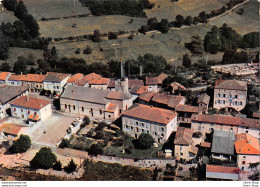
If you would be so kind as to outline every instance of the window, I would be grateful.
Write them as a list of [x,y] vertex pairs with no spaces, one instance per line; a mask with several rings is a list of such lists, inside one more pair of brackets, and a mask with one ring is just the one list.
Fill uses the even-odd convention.
[[21,112],[23,112],[23,109],[21,109]]
[[128,122],[127,118],[126,120],[125,118],[125,124],[129,123]]
[[34,115],[38,114],[36,113],[38,112],[34,112]]
[[84,107],[82,107],[82,112],[84,112]]
[[133,121],[131,119],[130,121],[130,125],[133,125]]
[[235,105],[237,105],[237,101],[235,101]]
[[223,94],[224,99],[226,96],[226,94]]
[[161,131],[164,132],[164,128],[162,126]]
[[16,110],[16,108],[14,108],[14,113]]
[[109,118],[111,118],[111,115],[108,115]]
[[201,130],[201,126],[198,126],[198,130]]
[[164,137],[164,134],[162,132],[161,136]]
[[141,127],[144,127],[144,123],[141,123]]
[[229,98],[232,98],[232,95],[230,93]]
[[73,110],[75,110],[75,105],[73,105]]
[[141,129],[142,132],[144,132],[144,129]]
[[235,95],[236,100],[238,97],[238,95]]
[[240,99],[243,99],[243,95],[240,95]]
[[57,89],[59,89],[59,86],[57,86]]
[[245,161],[242,161],[242,165],[245,165]]
[[136,123],[137,127],[139,124],[137,121]]
[[30,111],[28,109],[28,114],[30,114]]
[[218,94],[218,97],[221,97],[221,94]]
[[102,115],[102,110],[100,108],[100,115]]
[[248,130],[246,130],[246,133],[248,133]]
[[243,159],[247,158],[245,157],[247,156],[243,156]]
[[146,128],[148,128],[148,124],[146,124]]
[[65,104],[65,109],[67,109],[67,104]]
[[156,135],[154,136],[157,136],[157,132],[153,133]]

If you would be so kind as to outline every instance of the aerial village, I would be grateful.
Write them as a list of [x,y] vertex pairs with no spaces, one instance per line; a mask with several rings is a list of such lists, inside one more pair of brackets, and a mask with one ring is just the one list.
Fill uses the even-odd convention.
[[[45,75],[39,74],[21,74],[17,75],[9,72],[0,72],[0,140],[1,144],[0,163],[5,168],[23,168],[32,165],[32,160],[41,147],[48,148],[57,155],[58,162],[65,166],[72,160],[76,167],[72,172],[57,171],[53,168],[46,170],[40,169],[36,171],[42,174],[80,178],[84,172],[81,168],[85,160],[90,160],[121,164],[150,169],[155,172],[157,180],[180,180],[204,177],[205,180],[254,180],[258,173],[260,155],[259,142],[260,138],[259,123],[260,112],[254,112],[250,118],[241,112],[248,102],[248,81],[216,79],[214,85],[208,85],[214,93],[210,96],[205,88],[196,97],[193,105],[187,103],[187,98],[180,93],[187,88],[177,82],[173,82],[169,84],[171,92],[162,92],[161,86],[168,75],[163,73],[155,77],[145,76],[144,80],[127,78],[121,62],[121,79],[115,79],[106,78],[96,73],[85,75],[79,73],[75,75],[49,72]],[[29,147],[25,150],[14,154],[8,153],[22,136],[28,136],[31,142]]]

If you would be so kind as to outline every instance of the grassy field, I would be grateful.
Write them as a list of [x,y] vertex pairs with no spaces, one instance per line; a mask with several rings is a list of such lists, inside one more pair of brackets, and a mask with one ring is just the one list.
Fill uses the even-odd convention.
[[9,50],[8,55],[9,53],[9,57],[6,61],[0,60],[0,64],[4,63],[2,62],[8,62],[12,68],[17,59],[17,57],[22,56],[26,57],[31,53],[35,58],[36,63],[38,59],[43,59],[43,55],[42,57],[43,52],[42,50],[38,50],[26,48],[10,47]]
[[155,17],[160,20],[161,19],[166,18],[171,21],[175,20],[176,15],[180,14],[184,16],[189,16],[189,15],[193,16],[197,16],[200,12],[204,11],[209,12],[214,9],[220,8],[226,4],[229,0],[181,0],[178,2],[171,2],[171,0],[150,0],[151,3],[155,3],[155,4],[154,8],[150,10],[146,10],[146,15],[147,13],[148,18]]
[[83,7],[79,0],[75,0],[75,7],[74,4],[74,0],[23,0],[30,14],[31,14],[37,19],[41,19],[42,17],[46,18],[59,17],[71,16],[90,13],[89,9],[87,7]]
[[[103,33],[107,33],[110,31],[120,31],[118,30],[127,31],[134,31],[138,30],[141,26],[147,23],[147,20],[144,18],[131,18],[134,20],[133,23],[127,23],[130,21],[131,17],[125,16],[101,16],[99,17],[95,16],[90,16],[92,17],[88,17],[69,19],[60,20],[46,21],[38,21],[40,28],[40,32],[43,37],[53,37],[51,38],[64,37],[75,36],[89,34],[93,33],[94,29],[98,29]],[[72,26],[73,24],[77,24],[77,26],[73,28]]]
[[9,22],[12,23],[17,20],[18,20],[14,15],[14,13],[10,11],[6,10],[3,10],[5,11],[0,12],[0,24],[4,22],[5,23]]
[[[222,26],[224,22],[225,23],[226,23],[234,29],[241,34],[244,34],[255,31],[259,31],[260,29],[260,18],[258,12],[260,3],[256,0],[251,0],[250,2],[245,4],[239,8],[235,11],[209,23],[209,25],[213,25]],[[240,15],[236,13],[240,8],[244,8],[244,12],[245,11],[243,15]]]

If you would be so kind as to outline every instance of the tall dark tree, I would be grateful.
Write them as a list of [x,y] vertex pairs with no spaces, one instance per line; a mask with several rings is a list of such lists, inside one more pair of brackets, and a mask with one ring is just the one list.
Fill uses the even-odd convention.
[[158,30],[162,32],[163,33],[167,33],[169,30],[169,23],[167,19],[162,19],[160,23],[158,25]]
[[204,39],[204,48],[205,52],[213,53],[214,54],[220,51],[221,49],[221,43],[222,45],[220,38],[221,34],[220,36],[220,29],[218,27],[214,26],[213,26],[210,32],[207,33]]
[[147,149],[151,147],[151,145],[152,147],[154,142],[155,142],[153,137],[149,134],[145,133],[143,133],[139,136],[138,143],[140,147],[140,148],[145,149]]
[[241,47],[244,48],[255,48],[260,46],[260,39],[259,41],[260,32],[250,32],[252,33],[245,34],[242,39],[241,42]]
[[3,4],[6,9],[10,11],[15,11],[18,5],[18,4],[17,0],[3,0]]
[[184,67],[188,68],[191,67],[191,59],[190,59],[188,54],[186,53],[187,54],[183,55],[183,63],[182,63]]
[[62,163],[58,160],[53,166],[53,170],[60,171],[62,171]]
[[181,26],[182,28],[183,23],[184,25],[185,20],[183,16],[181,15],[177,15],[176,18],[175,22],[175,26],[180,28]]
[[50,52],[51,57],[50,58],[51,61],[55,61],[58,60],[58,56],[57,51],[55,46],[53,46]]
[[31,146],[31,141],[29,136],[25,135],[20,135],[19,139],[13,142],[13,144],[10,148],[9,151],[12,153],[22,153],[27,151]]
[[194,37],[193,35],[191,39],[193,40],[189,43],[185,43],[185,47],[190,50],[193,54],[202,54],[204,50],[203,47],[203,42],[200,37],[199,35],[194,35]]
[[35,156],[30,162],[31,167],[36,168],[48,169],[52,167],[57,160],[57,159],[56,155],[52,152],[50,148],[44,147],[43,147],[38,151]]
[[20,55],[17,59],[17,60],[14,64],[13,70],[16,74],[25,73],[27,68],[27,59],[25,57],[21,56]]
[[70,173],[74,172],[75,171],[76,171],[77,166],[72,158],[71,160],[68,165],[69,166],[64,167],[65,172]]
[[187,16],[184,22],[185,22],[186,25],[190,26],[193,22],[193,18],[191,16]]
[[11,68],[8,62],[4,62],[0,67],[1,67],[0,70],[3,71],[8,72],[12,69]]
[[94,30],[94,32],[92,36],[91,35],[91,40],[94,42],[101,42],[101,32],[98,30]]
[[18,5],[15,11],[15,14],[14,15],[19,19],[23,21],[25,21],[28,15],[28,11],[26,7],[23,2],[24,1],[19,1]]

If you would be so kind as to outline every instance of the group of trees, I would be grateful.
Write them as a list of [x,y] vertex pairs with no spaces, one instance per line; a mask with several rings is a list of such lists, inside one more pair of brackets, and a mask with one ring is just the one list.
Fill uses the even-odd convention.
[[250,61],[250,59],[247,52],[243,51],[238,52],[234,50],[226,50],[224,54],[221,62],[222,64],[226,64],[243,63],[249,63]]
[[217,26],[213,26],[211,30],[206,35],[204,39],[204,48],[205,52],[213,53],[214,54],[221,51],[234,50],[235,50],[240,47],[243,48],[252,48],[259,47],[259,32],[255,32],[249,33],[243,36],[243,37],[225,23],[224,23],[222,27],[218,28]]
[[29,136],[25,135],[20,135],[19,139],[13,142],[12,146],[9,149],[10,152],[13,153],[22,153],[27,151],[31,146],[31,140]]
[[30,37],[34,38],[39,36],[39,26],[37,22],[31,14],[29,14],[27,9],[22,0],[18,4],[17,0],[3,0],[3,4],[6,8],[8,10],[13,11],[15,16],[20,20],[15,22],[13,26],[16,32],[24,37]]
[[149,9],[153,8],[154,4],[149,2],[149,0],[137,0],[139,1],[133,0],[118,0],[108,1],[90,0],[80,0],[85,6],[89,7],[90,10],[92,14],[97,16],[106,15],[125,15],[135,17],[146,17],[146,15],[144,11],[144,9],[148,8]]
[[[50,148],[44,147],[39,150],[34,157],[30,162],[30,166],[33,168],[37,169],[41,168],[42,169],[47,169],[52,168],[55,170],[61,171],[62,169],[62,165],[60,161],[58,161],[56,155],[52,152]],[[64,171],[68,173],[72,173],[72,172],[76,171],[77,165],[72,158],[68,165],[64,167]]]

